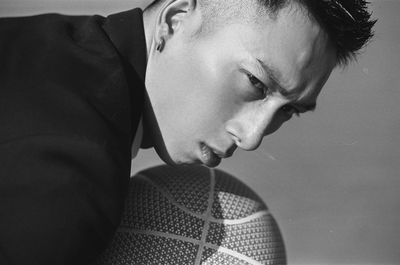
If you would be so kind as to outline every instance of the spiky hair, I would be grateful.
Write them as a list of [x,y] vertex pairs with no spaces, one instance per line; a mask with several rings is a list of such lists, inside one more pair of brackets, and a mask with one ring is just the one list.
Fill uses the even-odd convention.
[[[377,20],[371,19],[371,14],[368,10],[369,1],[361,0],[259,0],[255,1],[247,1],[248,3],[257,2],[268,11],[269,14],[277,14],[281,8],[293,3],[299,3],[312,17],[316,19],[321,26],[327,33],[336,50],[337,60],[337,64],[342,65],[346,65],[352,60],[356,58],[359,52],[370,40],[374,34],[372,29]],[[231,12],[234,8],[232,5],[233,0],[198,0],[200,5],[204,8],[204,13],[213,13],[210,17],[215,19],[215,14],[221,14],[223,17],[225,13],[235,14],[236,17],[241,18],[245,16],[237,16],[237,12]],[[150,9],[165,1],[166,0],[156,0],[147,7]],[[243,4],[244,0],[235,0],[241,5],[240,10],[249,10],[243,8]],[[224,9],[224,2],[228,3]]]
[[337,58],[337,63],[344,65],[348,64],[348,62],[356,57],[358,53],[370,40],[374,34],[372,29],[377,20],[371,20],[371,14],[368,10],[368,2],[364,0],[298,0],[316,19],[328,34],[330,39],[336,48]]

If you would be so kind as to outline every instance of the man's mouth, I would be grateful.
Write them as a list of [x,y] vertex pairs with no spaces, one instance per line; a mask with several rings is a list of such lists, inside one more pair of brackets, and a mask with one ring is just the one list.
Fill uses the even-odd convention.
[[222,156],[217,155],[211,148],[204,143],[202,143],[200,144],[201,152],[201,157],[200,159],[203,164],[209,167],[215,167],[219,165],[221,161]]

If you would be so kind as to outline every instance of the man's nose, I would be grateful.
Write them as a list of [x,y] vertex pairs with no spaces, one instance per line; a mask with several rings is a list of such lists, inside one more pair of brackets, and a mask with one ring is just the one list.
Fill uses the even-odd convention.
[[256,125],[252,125],[254,126],[249,126],[245,127],[243,132],[240,138],[239,144],[237,144],[239,148],[240,148],[247,151],[251,151],[257,149],[260,145],[264,136],[264,132],[265,130],[262,126]]
[[226,129],[230,133],[234,140],[236,145],[240,148],[247,151],[251,151],[257,149],[261,143],[264,136],[272,129],[269,128],[273,127],[274,121],[275,111],[265,113],[251,117],[242,117],[229,123]]

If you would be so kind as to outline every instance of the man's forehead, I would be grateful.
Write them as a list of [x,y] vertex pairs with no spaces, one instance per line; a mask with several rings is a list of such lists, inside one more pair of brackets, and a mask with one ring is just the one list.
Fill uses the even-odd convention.
[[314,109],[316,104],[316,98],[331,72],[336,62],[333,49],[330,45],[327,35],[317,23],[309,18],[304,12],[298,12],[296,16],[292,16],[294,11],[292,8],[285,11],[283,9],[276,20],[267,20],[264,28],[258,27],[259,34],[252,39],[246,39],[243,35],[244,42],[251,54],[251,56],[260,66],[268,79],[272,79],[277,84],[282,95],[291,100],[301,103],[308,110]]
[[[218,34],[223,42],[232,44],[231,48],[235,50],[240,54],[244,51],[244,58],[256,65],[257,69],[263,69],[262,73],[268,76],[264,79],[271,79],[282,88],[281,91],[283,95],[295,99],[302,97],[306,94],[310,94],[310,90],[319,90],[320,83],[325,83],[325,76],[331,71],[329,53],[328,40],[326,35],[315,21],[310,20],[307,14],[300,10],[293,7],[286,7],[279,11],[279,15],[275,19],[265,18],[263,24],[259,22],[251,24],[238,24],[228,25]],[[310,101],[306,104],[313,105],[316,103]]]

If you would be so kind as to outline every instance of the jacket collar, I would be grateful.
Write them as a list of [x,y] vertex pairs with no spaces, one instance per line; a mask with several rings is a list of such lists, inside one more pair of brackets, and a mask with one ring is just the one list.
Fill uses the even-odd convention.
[[133,67],[144,84],[147,61],[147,52],[145,35],[143,21],[143,13],[140,7],[123,12],[114,14],[108,16],[103,26],[104,29],[110,38],[123,60],[133,66]]
[[[107,17],[102,26],[120,56],[126,72],[128,84],[131,89],[131,129],[129,129],[129,134],[132,142],[135,134],[138,130],[139,122],[141,118],[144,99],[145,85],[145,77],[147,62],[147,52],[145,35],[143,21],[143,11],[139,8],[134,9],[119,13],[113,14]],[[138,77],[142,84],[132,81]]]

